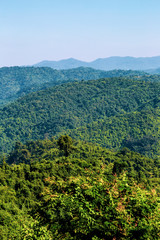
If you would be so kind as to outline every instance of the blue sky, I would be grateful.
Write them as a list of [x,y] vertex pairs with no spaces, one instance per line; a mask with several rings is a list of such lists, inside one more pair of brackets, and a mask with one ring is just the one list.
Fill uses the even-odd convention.
[[4,0],[0,3],[0,66],[27,65],[33,64],[45,60],[57,60],[69,58],[71,57],[86,61],[91,61],[97,58],[103,58],[113,56],[128,56],[141,57],[160,56],[160,0]]

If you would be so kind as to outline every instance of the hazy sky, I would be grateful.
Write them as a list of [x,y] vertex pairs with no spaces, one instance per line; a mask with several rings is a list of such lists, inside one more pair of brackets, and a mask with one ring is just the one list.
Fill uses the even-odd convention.
[[23,65],[30,65],[45,60],[58,60],[72,57],[82,60],[91,61],[97,58],[103,58],[111,56],[133,56],[137,57],[152,56],[160,56],[160,0],[1,0],[0,5],[0,66]]

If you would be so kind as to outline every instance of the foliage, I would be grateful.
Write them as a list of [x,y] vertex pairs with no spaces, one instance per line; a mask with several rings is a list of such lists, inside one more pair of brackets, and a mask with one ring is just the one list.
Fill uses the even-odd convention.
[[[64,82],[70,82],[27,95],[11,104],[7,105],[0,110],[0,235],[2,240],[15,239],[30,239],[49,240],[53,239],[94,240],[123,240],[160,239],[160,177],[159,173],[160,167],[160,89],[159,76],[148,75],[131,71],[116,71],[106,72],[83,68],[59,71],[48,68],[14,68],[0,68],[1,99],[7,102],[25,94],[34,91]],[[85,76],[85,80],[100,77],[106,77],[106,73],[113,78],[85,81],[79,81]]]
[[135,75],[140,76],[145,74],[143,72],[135,71],[114,70],[109,72],[88,68],[80,67],[75,69],[61,70],[57,70],[47,67],[4,67],[0,69],[0,106],[3,106],[17,99],[17,98],[22,97],[27,94],[33,92],[53,86],[61,84],[66,82],[79,81],[83,79],[87,80],[103,78],[106,77],[131,76]]
[[[44,138],[62,134],[65,130],[78,128],[94,122],[95,121],[99,121],[109,117],[119,116],[123,121],[126,116],[122,117],[123,114],[130,113],[136,111],[140,111],[146,104],[150,110],[154,109],[156,105],[154,100],[159,99],[160,89],[160,83],[139,81],[126,78],[110,78],[112,79],[107,79],[84,81],[65,84],[34,93],[24,97],[0,110],[0,152],[6,152],[11,150],[16,141],[26,142],[28,140],[44,139]],[[112,130],[111,137],[116,133],[113,128],[114,125],[111,125]],[[132,131],[131,138],[136,134],[133,127]],[[111,143],[111,148],[115,147],[113,141]],[[139,122],[137,122],[137,129],[140,129]],[[152,131],[156,131],[155,124]],[[121,122],[119,121],[118,125],[123,126]],[[144,120],[144,125],[148,126]],[[119,142],[119,136],[116,141]],[[128,119],[124,122],[129,121]]]
[[117,150],[126,147],[133,151],[135,151],[145,155],[149,157],[153,157],[160,156],[160,110],[158,106],[155,106],[155,108],[143,109],[139,111],[135,111],[131,113],[123,114],[116,116],[106,117],[97,121],[95,121],[83,127],[66,131],[66,133],[75,138],[92,142],[93,143],[97,143],[104,147]]
[[105,181],[103,175],[95,177],[83,178],[84,177],[69,178],[67,182],[65,181],[58,182],[54,179],[46,179],[50,186],[44,190],[43,196],[43,200],[39,210],[39,218],[41,223],[46,225],[53,234],[54,239],[84,239],[91,240],[97,237],[100,239],[108,239],[157,239],[160,237],[159,233],[160,223],[160,213],[156,199],[157,198],[155,189],[149,191],[139,185],[130,184],[125,174],[122,174],[119,178],[115,177],[112,183]]
[[[158,206],[160,190],[159,185],[160,181],[159,176],[160,163],[158,159],[150,159],[124,148],[117,152],[114,152],[93,144],[84,142],[76,141],[67,136],[62,135],[57,141],[53,138],[49,139],[33,141],[29,141],[24,144],[17,142],[15,148],[3,162],[0,167],[0,225],[1,237],[3,240],[14,239],[37,239],[41,240],[62,239],[136,239],[158,239],[159,229],[159,206]],[[69,144],[69,155],[64,157],[65,143]],[[62,141],[62,148],[58,146]]]
[[73,149],[72,143],[73,145],[73,141],[71,137],[67,135],[59,137],[58,141],[57,142],[58,145],[61,151],[62,149],[64,152],[64,154],[66,157],[69,156],[70,152],[71,153]]

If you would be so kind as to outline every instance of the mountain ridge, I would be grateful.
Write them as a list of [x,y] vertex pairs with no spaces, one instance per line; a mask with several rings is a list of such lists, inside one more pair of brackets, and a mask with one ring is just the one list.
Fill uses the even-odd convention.
[[5,67],[0,69],[0,107],[13,101],[31,92],[33,92],[53,86],[68,82],[79,81],[84,79],[89,80],[97,79],[107,77],[131,76],[135,75],[139,76],[145,74],[145,73],[137,71],[114,70],[110,71],[97,70],[95,69],[82,67],[63,70],[59,70],[53,69],[49,67]]
[[107,78],[95,80],[71,82],[29,94],[6,106],[0,111],[0,151],[4,152],[11,150],[16,141],[20,141],[24,142],[30,140],[42,139],[47,137],[55,136],[68,129],[74,129],[104,118],[117,116],[131,112],[137,111],[138,108],[145,108],[144,104],[147,103],[147,110],[159,106],[158,102],[159,102],[158,98],[160,94],[160,83],[136,80],[131,78],[124,78],[120,77],[118,78]]
[[67,69],[79,67],[90,67],[95,69],[104,70],[122,69],[123,70],[142,70],[158,68],[160,67],[160,56],[150,57],[134,57],[128,56],[124,57],[116,56],[111,56],[113,57],[102,58],[98,58],[94,60],[89,62],[83,61],[73,58],[64,59],[56,61],[50,61],[48,60],[42,61],[33,65],[33,66],[38,67],[50,67],[54,68],[58,70],[63,69]]

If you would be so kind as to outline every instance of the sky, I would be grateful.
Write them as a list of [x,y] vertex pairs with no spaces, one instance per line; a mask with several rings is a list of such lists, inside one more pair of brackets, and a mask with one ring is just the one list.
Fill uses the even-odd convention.
[[70,58],[74,58],[85,61],[92,61],[98,58],[104,58],[112,56],[124,56],[143,57],[160,56],[160,0],[2,0],[0,3],[0,67],[7,66],[14,66],[31,65],[44,60],[58,60]]

